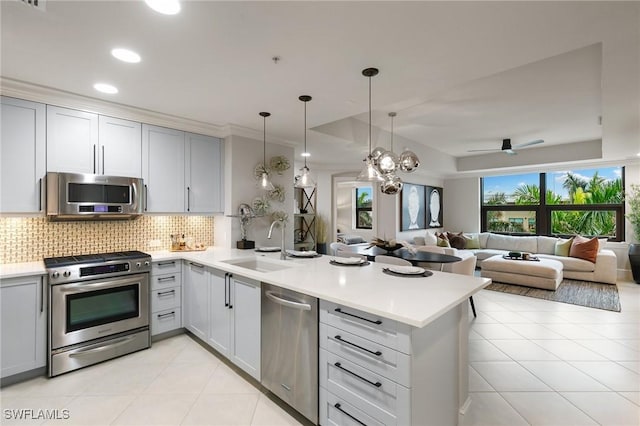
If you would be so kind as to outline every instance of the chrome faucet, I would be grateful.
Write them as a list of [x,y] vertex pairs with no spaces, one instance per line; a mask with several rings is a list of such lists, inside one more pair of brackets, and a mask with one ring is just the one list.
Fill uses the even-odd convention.
[[283,219],[278,219],[273,221],[270,227],[267,238],[271,239],[273,228],[278,222],[281,222],[280,225],[282,231],[281,244],[280,259],[282,260],[286,260],[285,247],[284,249],[285,241],[285,224]]

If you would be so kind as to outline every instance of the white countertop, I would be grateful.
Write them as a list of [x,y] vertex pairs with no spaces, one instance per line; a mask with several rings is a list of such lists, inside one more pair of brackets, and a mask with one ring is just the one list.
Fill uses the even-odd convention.
[[[172,252],[166,251],[150,252],[154,261],[177,259],[187,260],[300,292],[322,299],[334,302],[417,327],[423,327],[489,284],[489,279],[434,271],[431,277],[398,277],[387,275],[381,271],[385,265],[372,262],[366,266],[337,266],[329,264],[331,256],[326,255],[317,258],[301,259],[289,259],[284,262],[289,268],[276,271],[260,272],[226,263],[226,260],[261,257],[278,262],[279,253],[257,253],[252,250],[227,249],[218,247],[212,247],[203,252]],[[42,262],[30,262],[26,263],[1,265],[0,270],[0,278],[47,274]]]

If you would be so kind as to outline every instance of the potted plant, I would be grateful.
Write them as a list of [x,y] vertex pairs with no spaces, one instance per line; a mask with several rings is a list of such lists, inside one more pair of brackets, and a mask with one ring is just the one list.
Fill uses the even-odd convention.
[[327,254],[327,224],[325,220],[322,215],[317,215],[315,220],[316,222],[316,238],[317,252],[323,254]]
[[632,184],[631,189],[627,195],[627,199],[629,207],[629,211],[626,216],[632,226],[634,239],[636,243],[629,244],[629,250],[628,254],[634,281],[640,285],[640,185],[636,184]]

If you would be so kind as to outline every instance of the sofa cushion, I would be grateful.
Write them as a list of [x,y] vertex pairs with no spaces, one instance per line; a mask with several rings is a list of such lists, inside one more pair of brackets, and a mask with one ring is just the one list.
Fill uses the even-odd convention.
[[493,256],[498,255],[504,255],[508,253],[508,251],[506,250],[488,249],[477,249],[473,250],[469,250],[474,253],[478,260],[478,261],[482,261]]
[[363,237],[356,235],[350,235],[346,234],[341,236],[343,242],[348,245],[355,244],[365,243],[366,241]]
[[537,236],[537,253],[542,254],[554,254],[555,250],[555,245],[559,238],[554,237],[542,236]]
[[590,261],[590,262],[595,263],[598,251],[599,242],[597,238],[590,239],[580,236],[575,236],[571,245],[569,256],[578,258]]
[[413,237],[413,244],[417,246],[422,246],[426,245],[426,243],[425,238],[420,236],[415,236],[417,237]]
[[425,245],[437,245],[437,239],[436,235],[431,232],[427,231],[425,234]]
[[514,251],[537,253],[537,237],[533,236],[513,236],[497,234],[491,234],[489,236],[486,248]]
[[488,232],[483,232],[479,234],[478,233],[478,237],[480,242],[480,248],[487,248],[487,244],[490,233]]
[[460,233],[456,234],[452,233],[447,233],[449,241],[451,247],[458,249],[465,249],[466,247],[466,239],[463,235],[461,231]]
[[585,260],[573,257],[556,256],[552,255],[539,254],[538,256],[539,258],[550,259],[558,261],[563,264],[563,269],[566,271],[593,272],[595,269],[595,263]]
[[466,236],[465,234],[466,242],[466,248],[469,249],[479,249],[480,247],[480,242],[478,234],[467,234]]
[[573,238],[571,238],[567,240],[563,239],[559,240],[555,243],[555,249],[553,253],[551,253],[557,256],[568,257],[570,252],[571,246],[573,242]]

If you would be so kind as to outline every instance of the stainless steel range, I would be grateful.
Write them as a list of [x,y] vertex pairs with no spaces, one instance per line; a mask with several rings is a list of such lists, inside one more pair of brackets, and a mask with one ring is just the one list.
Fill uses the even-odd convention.
[[150,347],[149,316],[149,273],[151,269],[151,256],[139,251],[121,252],[50,258],[43,259],[48,272],[49,292],[49,377],[54,376],[126,354]]

